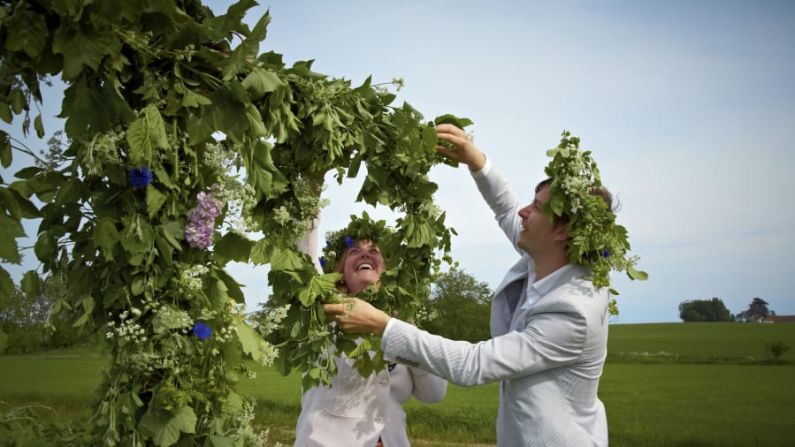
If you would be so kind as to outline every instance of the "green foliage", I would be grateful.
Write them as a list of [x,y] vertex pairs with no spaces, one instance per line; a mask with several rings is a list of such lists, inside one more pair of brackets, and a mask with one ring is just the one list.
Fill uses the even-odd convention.
[[766,343],[765,346],[766,350],[768,351],[775,362],[781,362],[781,359],[785,353],[791,349],[791,348],[785,341],[781,340],[776,340]]
[[0,354],[2,354],[6,351],[8,344],[8,335],[4,332],[2,328],[0,326]]
[[713,298],[710,300],[688,300],[684,301],[679,304],[679,314],[681,319],[686,322],[726,322],[733,321],[733,317],[721,299],[717,298]]
[[[197,0],[178,2],[149,0],[33,3],[16,0],[0,5],[0,49],[0,118],[9,123],[20,116],[23,132],[45,133],[39,115],[31,120],[30,109],[41,102],[40,85],[57,74],[67,83],[60,116],[65,119],[65,141],[57,134],[50,143],[51,159],[46,165],[21,169],[12,185],[0,185],[0,259],[19,263],[17,238],[25,236],[20,219],[42,217],[34,250],[44,273],[66,278],[62,296],[53,307],[55,318],[65,318],[78,330],[99,333],[108,340],[111,360],[98,393],[90,426],[95,444],[115,445],[133,443],[257,443],[257,436],[248,426],[247,403],[233,404],[238,376],[247,372],[240,354],[272,362],[272,348],[246,327],[240,305],[244,298],[239,285],[223,270],[228,261],[271,263],[269,278],[275,303],[292,305],[279,333],[287,343],[280,348],[282,368],[306,371],[305,385],[330,382],[335,363],[323,360],[333,344],[339,352],[355,349],[348,337],[335,338],[324,319],[320,301],[330,298],[334,277],[318,276],[308,258],[294,248],[318,212],[324,174],[333,169],[339,182],[368,167],[359,200],[405,212],[395,229],[403,253],[389,264],[379,295],[401,315],[412,315],[429,289],[430,274],[450,251],[450,231],[432,200],[436,185],[426,178],[431,166],[440,162],[433,127],[409,104],[392,105],[395,96],[366,82],[357,87],[312,71],[310,62],[301,61],[288,68],[276,53],[257,54],[270,18],[267,14],[251,28],[241,20],[254,1],[242,0],[218,18]],[[0,134],[0,163],[10,166],[13,150],[26,151],[4,133]],[[384,366],[378,352],[356,363],[365,374]],[[7,272],[0,268],[0,297],[10,297],[15,290]],[[143,185],[130,183],[131,169],[147,175]],[[193,335],[190,330],[201,322],[211,334]],[[38,287],[32,276],[22,282],[27,291]],[[241,236],[246,231],[263,233],[258,241]],[[246,169],[242,180],[231,173],[236,168]],[[33,196],[44,204],[38,209],[32,204]]]
[[475,278],[464,271],[455,268],[439,275],[434,281],[432,293],[424,312],[418,322],[422,327],[430,332],[450,339],[474,342],[490,339],[490,304],[493,293],[485,282],[480,282]]
[[[545,172],[551,179],[549,200],[544,206],[544,211],[551,219],[566,223],[569,236],[568,255],[570,262],[586,266],[592,269],[594,286],[603,287],[610,287],[609,272],[614,271],[624,271],[631,280],[645,280],[649,277],[646,272],[640,271],[635,268],[638,258],[629,254],[630,247],[627,230],[616,222],[616,217],[603,198],[594,193],[602,187],[599,170],[589,151],[584,151],[579,148],[580,138],[571,136],[568,131],[564,131],[559,145],[546,153],[553,158],[545,168]],[[611,304],[611,313],[617,313],[616,307]],[[618,294],[614,289],[610,289],[613,294]]]

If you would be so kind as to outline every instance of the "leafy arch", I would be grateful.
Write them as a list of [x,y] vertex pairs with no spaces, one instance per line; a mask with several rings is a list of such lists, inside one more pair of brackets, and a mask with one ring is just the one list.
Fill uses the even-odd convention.
[[[356,175],[363,163],[368,172],[358,199],[405,213],[397,222],[396,269],[374,299],[401,312],[411,313],[415,298],[428,292],[428,274],[448,252],[451,232],[431,198],[436,187],[425,175],[440,160],[433,150],[437,140],[431,126],[410,105],[392,106],[395,96],[368,80],[359,86],[312,71],[311,62],[298,62],[288,68],[276,52],[258,53],[270,19],[267,13],[251,28],[242,19],[255,2],[242,0],[217,17],[197,0],[65,1],[11,1],[0,5],[0,119],[8,123],[21,116],[23,131],[45,136],[42,116],[34,113],[48,76],[59,75],[67,85],[60,116],[65,118],[65,139],[51,141],[52,157],[18,171],[15,181],[0,181],[0,257],[9,262],[20,262],[16,239],[24,235],[21,219],[42,218],[34,250],[44,273],[64,274],[69,290],[53,310],[69,309],[78,315],[74,325],[106,333],[111,359],[98,391],[89,436],[92,444],[258,444],[263,439],[251,429],[252,405],[234,391],[239,375],[252,373],[241,360],[241,353],[266,363],[273,360],[276,347],[259,338],[276,324],[272,318],[255,329],[243,316],[243,292],[224,267],[231,260],[269,265],[274,302],[293,304],[276,336],[281,341],[281,368],[305,370],[307,385],[330,380],[334,362],[316,362],[334,341],[319,313],[320,301],[332,296],[333,275],[317,275],[308,257],[296,251],[294,244],[317,213],[324,172],[336,170],[338,180]],[[14,149],[34,155],[6,131],[0,131],[0,162],[8,168]],[[367,356],[365,342],[357,352],[363,372],[379,367],[378,359]],[[39,272],[25,273],[22,287],[35,292]],[[7,272],[0,267],[0,294],[14,287]],[[338,337],[339,349],[353,349],[350,339]],[[251,240],[243,230],[260,230],[262,237]],[[446,115],[437,122],[467,123]]]

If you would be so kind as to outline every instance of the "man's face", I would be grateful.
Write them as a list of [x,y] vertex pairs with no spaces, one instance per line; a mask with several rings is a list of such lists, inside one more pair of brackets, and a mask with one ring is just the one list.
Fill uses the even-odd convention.
[[522,221],[522,226],[518,242],[518,246],[530,255],[539,254],[544,252],[555,245],[555,241],[560,240],[560,235],[561,229],[560,225],[556,225],[543,213],[543,205],[549,200],[550,192],[549,186],[545,186],[535,194],[533,202],[517,211]]
[[384,262],[383,257],[377,245],[368,240],[359,240],[348,250],[343,269],[343,275],[344,281],[350,293],[357,293],[378,282],[384,270]]

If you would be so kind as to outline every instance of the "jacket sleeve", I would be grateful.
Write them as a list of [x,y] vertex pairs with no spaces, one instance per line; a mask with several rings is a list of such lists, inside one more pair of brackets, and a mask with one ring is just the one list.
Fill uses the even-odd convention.
[[426,403],[433,403],[441,401],[445,397],[447,389],[447,381],[440,377],[415,367],[407,366],[412,379],[413,386],[412,393],[417,400]]
[[581,313],[572,308],[569,312],[542,313],[531,316],[524,330],[516,331],[475,344],[463,341],[455,341],[427,333],[395,318],[382,340],[382,348],[386,356],[402,363],[422,368],[459,385],[469,386],[525,376],[576,362],[581,356],[587,333],[587,321]]
[[499,225],[512,244],[515,250],[521,254],[525,253],[517,245],[521,226],[521,221],[517,213],[520,205],[517,197],[508,185],[507,180],[496,171],[488,157],[486,163],[481,170],[471,173],[478,189],[486,202],[492,210]]

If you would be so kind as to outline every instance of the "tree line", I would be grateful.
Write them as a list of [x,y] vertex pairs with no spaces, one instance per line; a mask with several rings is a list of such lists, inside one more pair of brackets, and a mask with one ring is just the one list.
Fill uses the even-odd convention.
[[760,322],[769,316],[774,315],[776,313],[768,308],[769,304],[761,298],[757,297],[753,298],[747,309],[734,315],[728,310],[721,299],[715,297],[711,299],[698,300],[688,300],[684,301],[679,304],[679,317],[685,322],[729,322],[733,321],[750,322]]

